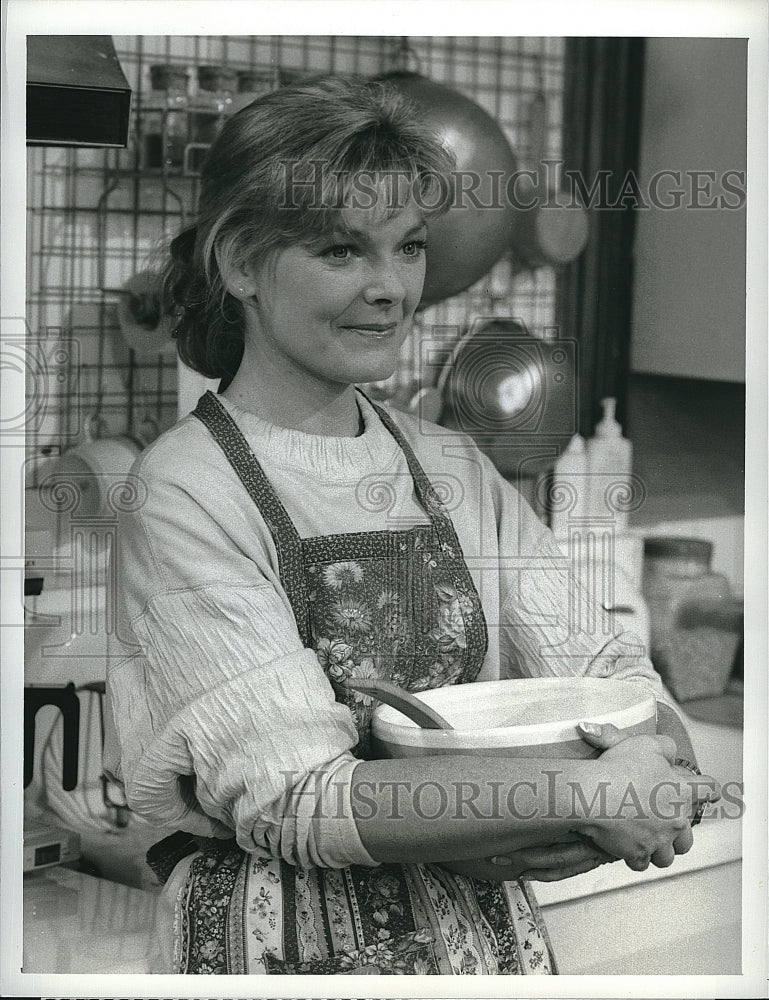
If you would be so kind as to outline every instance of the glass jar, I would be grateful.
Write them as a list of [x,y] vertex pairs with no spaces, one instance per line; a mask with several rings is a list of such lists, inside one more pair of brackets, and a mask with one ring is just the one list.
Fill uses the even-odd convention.
[[682,702],[696,698],[713,697],[722,694],[728,682],[739,640],[739,631],[723,624],[733,618],[727,612],[734,602],[729,582],[724,575],[711,571],[712,544],[702,539],[653,537],[645,539],[644,552],[643,593],[650,616],[650,653],[654,665],[675,697]]
[[275,70],[248,70],[237,71],[237,93],[232,102],[232,113],[242,109],[263,95],[277,89],[277,76]]
[[170,172],[181,172],[184,167],[185,150],[189,139],[188,104],[188,73],[186,68],[175,65],[159,64],[150,66],[151,95],[148,104],[143,113],[143,168],[148,169],[159,169]]
[[196,125],[195,141],[204,144],[212,144],[225,118],[232,110],[233,99],[237,85],[237,72],[226,67],[214,66],[199,66],[197,70],[198,86],[195,121]]
[[193,172],[199,172],[211,145],[214,141],[226,117],[231,114],[237,79],[236,71],[225,67],[206,65],[197,67],[198,90],[194,103],[192,118],[192,143],[188,153],[188,169]]

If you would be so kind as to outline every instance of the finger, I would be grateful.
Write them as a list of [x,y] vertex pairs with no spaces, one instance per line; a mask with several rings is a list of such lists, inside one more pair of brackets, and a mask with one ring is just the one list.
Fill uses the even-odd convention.
[[626,737],[612,724],[603,724],[584,722],[580,722],[577,727],[580,736],[590,745],[602,750],[608,749],[623,741]]
[[641,872],[647,870],[650,864],[650,856],[640,856],[635,858],[626,859],[626,865],[633,870]]
[[591,871],[600,866],[616,860],[608,857],[602,858],[597,858],[590,860],[586,860],[578,864],[561,868],[550,869],[546,868],[527,871],[521,875],[521,879],[532,881],[552,882],[565,879]]
[[530,869],[542,869],[559,868],[583,862],[599,856],[602,852],[589,842],[580,841],[567,844],[550,845],[540,848],[528,848],[512,853],[508,856],[521,868]]
[[672,765],[677,756],[677,746],[675,742],[671,737],[664,735],[658,735],[654,738],[656,741],[659,749],[668,762]]
[[687,823],[686,827],[680,832],[673,842],[673,849],[678,855],[687,853],[693,845],[694,837],[691,826]]
[[666,868],[673,864],[676,854],[672,844],[657,849],[651,856],[651,862],[655,867],[662,868]]

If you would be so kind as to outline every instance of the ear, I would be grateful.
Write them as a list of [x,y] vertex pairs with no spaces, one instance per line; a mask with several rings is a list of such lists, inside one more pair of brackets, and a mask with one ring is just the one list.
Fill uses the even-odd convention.
[[235,265],[231,262],[220,258],[219,252],[215,250],[217,262],[224,285],[229,294],[243,302],[256,298],[256,282],[255,277],[251,269],[242,268]]
[[245,303],[256,298],[256,284],[252,276],[239,271],[232,271],[228,274],[222,274],[223,281],[228,292],[234,297]]

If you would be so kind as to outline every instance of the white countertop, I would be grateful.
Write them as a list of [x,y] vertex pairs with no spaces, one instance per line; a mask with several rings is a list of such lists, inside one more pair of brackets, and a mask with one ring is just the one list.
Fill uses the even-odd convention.
[[53,867],[24,875],[23,973],[71,973],[75,974],[104,973],[123,974],[149,972],[158,894],[90,876],[64,867]]
[[[621,862],[605,865],[583,875],[559,882],[536,884],[536,895],[543,907],[565,901],[685,874],[737,861],[742,857],[742,824],[737,805],[725,798],[720,803],[709,808],[700,825],[694,830],[694,845],[687,854],[677,857],[673,865],[664,869],[651,867],[644,872],[633,871]],[[741,729],[687,718],[686,724],[701,770],[715,777],[724,786],[728,781],[727,794],[737,798],[736,785],[741,785],[743,772],[743,734]]]
[[[24,973],[149,973],[158,894],[55,866],[24,876]],[[556,883],[536,883],[536,894],[543,908],[632,886],[660,884],[663,879],[737,862],[742,855],[742,823],[722,814],[729,810],[721,809],[722,816],[706,817],[695,832],[695,845],[687,855],[679,857],[671,868],[634,872],[621,863],[604,866],[584,875]],[[733,728],[690,720],[687,724],[702,770],[713,774],[722,782],[742,780],[742,731]]]

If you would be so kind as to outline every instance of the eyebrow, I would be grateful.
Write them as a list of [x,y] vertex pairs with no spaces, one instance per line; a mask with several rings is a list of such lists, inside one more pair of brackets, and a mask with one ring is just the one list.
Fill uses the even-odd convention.
[[[352,238],[357,239],[363,242],[369,242],[369,233],[364,230],[360,230],[353,227],[343,227],[335,226],[332,232],[332,238],[341,238],[339,239]],[[409,229],[400,239],[407,240],[422,232],[427,226],[426,221],[421,221]]]

